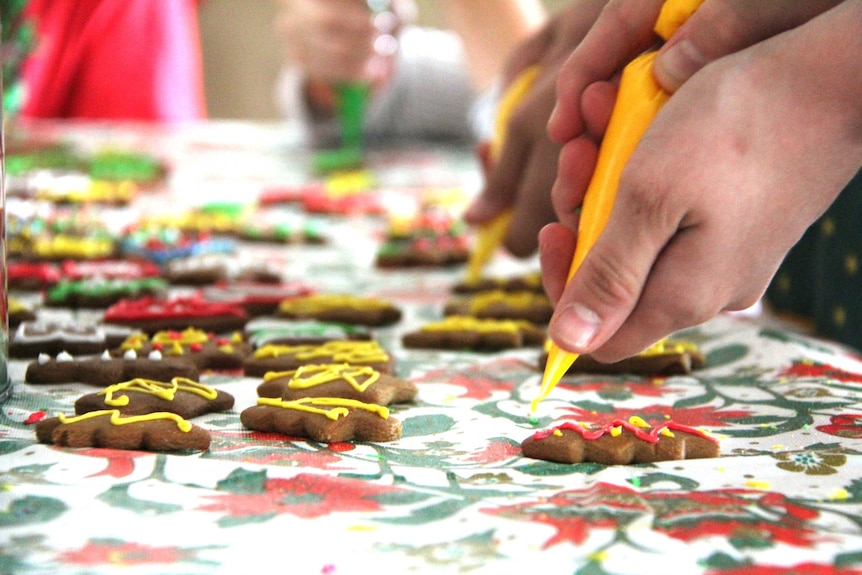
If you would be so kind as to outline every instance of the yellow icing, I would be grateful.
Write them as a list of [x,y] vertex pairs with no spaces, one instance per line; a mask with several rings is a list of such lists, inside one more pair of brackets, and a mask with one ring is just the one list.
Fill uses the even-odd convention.
[[[258,405],[277,407],[322,415],[332,420],[336,420],[340,417],[345,417],[350,413],[350,408],[361,409],[374,413],[387,420],[389,414],[388,407],[342,398],[307,398],[289,401],[273,398],[258,398]],[[325,409],[317,406],[331,407],[331,409]]]
[[345,363],[352,364],[361,363],[384,362],[389,361],[389,354],[375,341],[349,341],[337,340],[318,345],[290,345],[268,344],[255,351],[254,358],[276,358],[283,355],[292,354],[299,360],[304,361],[313,360],[319,358],[327,358],[333,363]]
[[469,316],[450,316],[438,322],[432,322],[421,327],[422,331],[439,332],[468,331],[476,331],[482,333],[497,333],[501,332],[510,333],[518,333],[522,327],[526,327],[528,324],[522,321],[504,320],[482,319]]
[[473,297],[470,302],[470,307],[471,313],[479,313],[491,306],[499,304],[514,308],[527,308],[548,299],[545,296],[528,291],[512,292],[508,292],[500,290],[495,290],[482,293]]
[[366,309],[379,309],[388,307],[388,303],[371,298],[366,298],[345,294],[315,294],[308,296],[284,300],[279,305],[279,310],[283,312],[293,312],[314,313],[339,308],[351,308],[359,310]]
[[137,378],[110,386],[98,393],[105,396],[105,404],[115,406],[123,406],[128,405],[129,399],[127,395],[114,396],[120,392],[137,392],[152,395],[171,402],[178,391],[184,391],[196,394],[208,400],[214,400],[217,395],[217,390],[184,377],[175,377],[170,382],[166,382]]
[[201,330],[190,327],[181,332],[171,331],[165,331],[157,332],[153,337],[153,343],[166,345],[176,343],[182,345],[202,344],[207,342],[210,338],[208,334]]
[[139,350],[142,348],[143,344],[147,342],[149,338],[146,334],[142,333],[136,333],[128,336],[121,345],[120,348],[125,351],[128,350]]
[[123,425],[148,421],[171,420],[175,422],[179,430],[186,433],[192,429],[192,424],[177,414],[166,412],[157,412],[135,416],[122,416],[119,410],[113,410],[101,410],[89,412],[78,416],[68,417],[64,414],[58,414],[58,418],[62,424],[70,424],[89,419],[110,415],[110,423],[113,425]]
[[651,426],[642,418],[638,416],[631,416],[629,419],[629,423],[636,427],[644,429],[649,429]]
[[[275,378],[290,377],[288,388],[293,389],[306,389],[332,382],[343,380],[358,392],[363,393],[372,385],[379,380],[380,373],[369,366],[355,366],[347,364],[329,364],[325,365],[307,365],[288,372],[267,372],[264,377],[264,381],[269,381]],[[362,376],[366,380],[360,384],[359,380]]]

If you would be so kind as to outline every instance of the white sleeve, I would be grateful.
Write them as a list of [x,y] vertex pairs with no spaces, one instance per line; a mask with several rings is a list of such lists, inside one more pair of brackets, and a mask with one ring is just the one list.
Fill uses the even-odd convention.
[[[443,139],[465,141],[474,141],[485,135],[482,118],[487,116],[487,98],[477,98],[472,88],[460,39],[454,32],[411,26],[405,28],[400,35],[395,72],[389,83],[374,93],[365,121],[366,140],[370,143],[394,139]],[[301,73],[296,68],[286,67],[281,71],[276,94],[280,110],[284,117],[298,126],[306,140],[319,145],[337,145],[340,127],[335,119],[320,121],[312,118],[303,94]]]

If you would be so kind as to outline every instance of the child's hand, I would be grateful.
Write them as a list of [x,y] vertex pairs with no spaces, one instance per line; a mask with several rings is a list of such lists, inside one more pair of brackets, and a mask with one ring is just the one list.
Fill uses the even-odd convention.
[[[862,4],[846,2],[805,24],[717,60],[698,71],[671,97],[639,144],[622,175],[613,212],[604,233],[567,287],[565,281],[575,244],[574,231],[557,223],[546,228],[540,238],[546,290],[558,306],[549,333],[564,350],[592,354],[601,361],[613,361],[632,355],[674,331],[702,323],[722,311],[742,309],[757,301],[789,248],[833,200],[862,164],[862,103],[862,74],[854,57],[862,48],[859,27],[862,20]],[[570,173],[578,164],[569,146],[578,146],[579,138],[564,145],[558,182],[570,188],[584,178]],[[593,124],[602,125],[601,113],[593,114]]]
[[505,242],[505,247],[517,256],[526,256],[535,251],[537,244],[537,233],[542,226],[554,219],[550,196],[560,147],[549,140],[546,130],[546,123],[554,104],[556,76],[560,66],[571,51],[581,40],[598,15],[607,0],[579,0],[560,12],[536,35],[526,42],[510,56],[503,79],[511,81],[523,70],[532,65],[539,65],[541,71],[531,92],[512,115],[507,138],[500,157],[490,169],[485,188],[464,216],[470,224],[486,223],[507,208],[514,209],[513,221]]

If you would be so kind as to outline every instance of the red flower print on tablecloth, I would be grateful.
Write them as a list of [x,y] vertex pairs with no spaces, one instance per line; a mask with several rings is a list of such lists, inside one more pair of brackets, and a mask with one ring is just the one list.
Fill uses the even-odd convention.
[[794,363],[777,374],[778,377],[783,377],[805,379],[832,379],[844,382],[853,382],[862,383],[862,373],[857,373],[846,371],[828,364],[817,363],[809,360],[803,360]]
[[138,543],[112,539],[90,540],[83,548],[58,554],[57,563],[63,565],[109,565],[117,568],[159,564],[172,565],[183,562],[195,562],[200,561],[195,550],[176,547],[158,547],[145,545]]
[[90,475],[90,477],[107,476],[118,478],[127,477],[134,471],[135,465],[135,460],[141,458],[150,458],[154,455],[148,452],[129,450],[124,450],[101,448],[77,449],[74,454],[78,456],[91,457],[103,461],[107,464],[104,469]]
[[467,461],[485,464],[491,464],[508,460],[521,454],[520,446],[510,441],[495,440],[491,440],[483,450],[467,458]]
[[697,492],[644,494],[655,513],[654,528],[672,537],[686,542],[714,536],[723,537],[741,547],[760,547],[781,543],[803,548],[812,546],[818,538],[816,528],[807,524],[819,517],[819,511],[790,503],[782,494],[742,489]]
[[733,568],[722,567],[706,571],[704,575],[862,575],[862,570],[850,567],[844,567],[807,562],[787,566],[767,565],[759,564],[755,566],[748,564]]
[[622,419],[627,420],[633,416],[639,416],[649,423],[655,425],[671,420],[679,424],[694,427],[724,427],[729,425],[728,421],[732,421],[750,416],[751,412],[743,409],[731,410],[718,410],[712,406],[705,406],[679,409],[662,405],[651,405],[633,409],[615,407],[612,412],[600,412],[582,409],[574,406],[561,408],[567,414],[557,417],[561,420],[571,420],[579,422],[602,424],[614,419]]
[[688,542],[720,536],[740,547],[760,547],[781,544],[810,548],[818,538],[816,529],[808,524],[819,517],[819,511],[791,504],[782,495],[749,490],[727,490],[642,493],[634,489],[603,483],[599,483],[586,489],[561,491],[549,497],[503,507],[482,509],[483,513],[552,526],[556,533],[543,544],[544,549],[565,542],[575,545],[583,544],[593,530],[623,530],[637,520],[652,517],[652,529],[675,539]]
[[214,437],[226,438],[228,441],[214,442],[209,451],[221,457],[240,458],[245,462],[259,464],[279,464],[287,466],[332,470],[345,469],[337,465],[344,459],[337,454],[355,449],[355,444],[344,442],[328,444],[326,449],[315,449],[305,446],[306,439],[286,436],[281,434],[249,431],[241,433],[216,431],[212,433]]
[[304,518],[322,517],[333,513],[356,512],[374,512],[382,509],[376,497],[401,490],[399,488],[383,485],[377,485],[364,481],[302,473],[290,479],[266,479],[263,484],[263,489],[255,492],[227,492],[207,497],[210,502],[197,508],[202,511],[219,512],[232,517],[262,517],[281,514],[289,514]]
[[830,424],[826,425],[816,426],[817,430],[830,435],[847,438],[858,438],[862,437],[862,414],[844,414],[840,415],[835,415],[830,417]]
[[496,390],[509,393],[514,389],[514,381],[510,380],[499,380],[487,377],[477,374],[473,376],[465,374],[444,374],[438,373],[436,378],[431,372],[423,378],[416,380],[417,384],[423,381],[437,381],[461,387],[466,391],[457,395],[457,397],[464,398],[470,398],[478,400],[488,400]]

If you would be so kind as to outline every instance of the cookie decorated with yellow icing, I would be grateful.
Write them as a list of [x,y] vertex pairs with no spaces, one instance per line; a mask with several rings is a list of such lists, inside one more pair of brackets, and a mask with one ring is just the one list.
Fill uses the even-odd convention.
[[36,424],[35,430],[38,441],[42,443],[75,448],[100,447],[118,449],[156,451],[208,450],[211,440],[209,432],[202,428],[194,425],[174,413],[160,412],[134,416],[123,416],[118,409],[95,411],[75,416],[67,416],[63,414],[42,420]]
[[402,315],[402,311],[391,303],[379,299],[345,294],[313,294],[307,296],[288,299],[281,303],[276,313],[277,317],[293,319],[313,319],[323,321],[344,323],[353,325],[376,326],[386,326],[391,325],[399,321]]
[[233,407],[235,399],[231,394],[200,383],[188,378],[176,377],[168,381],[162,381],[140,378],[136,378],[109,386],[99,392],[84,395],[75,402],[75,412],[79,415],[93,411],[112,409],[118,409],[124,416],[145,414],[156,412],[171,412],[188,419],[204,414],[228,410]]
[[269,372],[284,372],[294,370],[304,365],[315,364],[345,364],[370,367],[381,373],[391,373],[394,367],[394,361],[390,353],[374,340],[335,340],[319,344],[295,345],[267,344],[257,349],[244,363],[245,374],[249,376],[262,376]]
[[406,348],[459,350],[472,351],[495,351],[516,348],[541,346],[545,339],[545,331],[529,322],[523,321],[484,319],[467,316],[450,316],[442,320],[423,325],[420,329],[403,335],[402,343]]
[[627,420],[617,419],[607,424],[597,426],[572,422],[566,422],[551,429],[537,432],[522,442],[522,452],[525,457],[561,463],[570,463],[590,462],[608,465],[618,465],[687,459],[712,458],[719,456],[719,443],[715,438],[698,429],[668,421],[653,427],[637,416]]
[[485,292],[480,292],[466,297],[458,297],[447,303],[444,309],[444,315],[464,315],[487,319],[525,320],[538,325],[548,324],[553,313],[553,307],[546,294],[529,291],[512,292],[499,290]]
[[242,368],[245,360],[251,353],[251,346],[246,342],[238,331],[228,336],[219,336],[203,330],[190,327],[184,330],[165,330],[154,333],[151,337],[142,333],[130,335],[119,347],[112,352],[114,356],[123,356],[130,351],[146,356],[153,352],[157,352],[166,358],[184,358],[195,365],[201,370],[230,370]]
[[[656,376],[685,375],[703,367],[706,362],[706,356],[695,343],[680,340],[664,339],[636,355],[610,364],[600,362],[589,355],[580,355],[566,373],[570,374],[587,373],[619,374],[624,373],[639,375]],[[543,354],[538,365],[540,370],[544,369],[547,359],[547,354]]]
[[323,443],[331,443],[349,441],[385,442],[400,438],[402,433],[401,422],[390,416],[388,407],[342,398],[306,398],[290,401],[274,398],[260,398],[257,405],[244,409],[240,416],[242,424],[249,429],[261,432],[282,434],[292,438],[306,438]]
[[368,366],[354,366],[347,364],[326,364],[324,365],[306,365],[294,370],[283,372],[270,372],[265,375],[263,383],[258,386],[257,392],[260,397],[279,398],[286,400],[294,400],[306,397],[335,397],[355,400],[380,405],[413,401],[419,391],[413,382],[379,372]]

